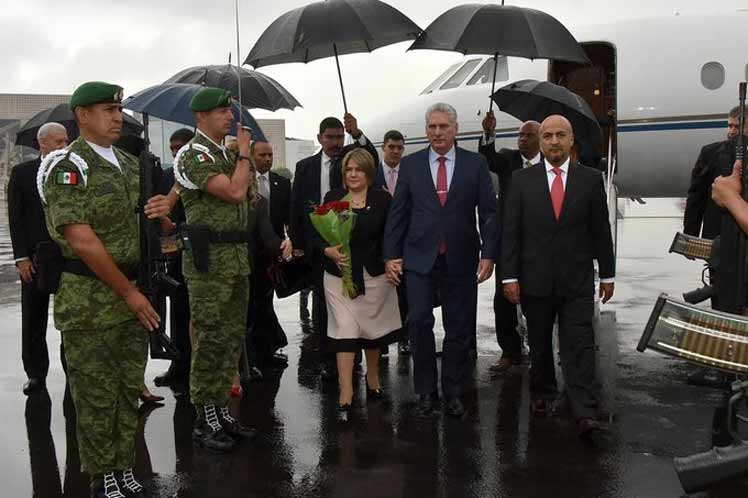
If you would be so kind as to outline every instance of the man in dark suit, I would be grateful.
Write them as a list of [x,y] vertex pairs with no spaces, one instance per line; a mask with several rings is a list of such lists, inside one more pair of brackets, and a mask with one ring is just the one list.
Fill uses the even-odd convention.
[[688,193],[684,215],[684,233],[709,239],[713,239],[719,235],[721,230],[722,211],[714,202],[711,197],[711,187],[716,177],[731,175],[735,154],[736,138],[739,132],[738,128],[739,106],[730,110],[728,118],[727,140],[706,145],[702,148],[691,174],[691,182]]
[[600,295],[604,304],[613,296],[615,263],[605,190],[600,172],[582,165],[569,162],[574,140],[571,124],[563,116],[553,115],[544,121],[540,129],[541,147],[545,157],[543,164],[516,171],[513,175],[507,202],[503,228],[501,277],[505,296],[510,302],[521,305],[527,320],[531,360],[530,385],[533,414],[544,417],[557,394],[552,343],[553,324],[558,316],[561,362],[568,397],[575,415],[580,436],[587,436],[599,427],[597,420],[597,397],[594,390],[595,348],[592,321],[594,310],[594,274],[593,259],[598,259],[600,278]]
[[49,153],[67,146],[68,138],[65,127],[58,123],[46,123],[40,127],[37,136],[40,147],[40,158],[15,166],[11,172],[8,188],[8,211],[11,239],[16,267],[22,281],[22,358],[25,371],[28,379],[23,388],[25,394],[39,391],[44,387],[49,364],[46,336],[48,320],[49,295],[36,291],[34,277],[36,270],[33,262],[36,246],[39,242],[51,240],[47,229],[42,205],[37,189],[37,172],[43,158]]
[[[373,186],[376,188],[381,188],[394,195],[399,173],[401,160],[405,149],[405,139],[402,133],[397,130],[390,130],[384,134],[382,149],[383,154],[381,164],[377,171]],[[404,280],[397,289],[401,319],[405,333],[402,340],[398,344],[398,355],[407,356],[411,354],[410,343],[407,332],[407,317],[408,313],[407,296]]]
[[[182,272],[182,258],[181,251],[175,254],[169,263],[169,274],[179,282],[180,286],[169,295],[169,316],[171,337],[179,353],[179,358],[172,361],[167,371],[155,377],[153,382],[158,386],[168,385],[182,394],[188,386],[191,361],[191,350],[189,297],[186,284]],[[172,209],[170,219],[178,225],[186,222],[185,212],[178,192],[175,188],[175,179],[173,167],[164,173],[158,193],[168,196]],[[186,127],[174,132],[170,137],[169,145],[173,158],[194,136],[194,132]]]
[[[261,374],[264,368],[272,364],[283,366],[287,365],[287,356],[276,351],[288,344],[287,337],[279,322],[273,306],[274,290],[267,271],[272,263],[272,256],[265,251],[263,245],[257,243],[255,247],[250,247],[253,261],[250,288],[250,312],[248,316],[248,330],[247,343],[251,366],[257,368]],[[271,171],[273,164],[273,146],[265,141],[254,141],[251,147],[251,155],[255,165],[258,192],[268,203],[270,221],[274,232],[280,240],[286,239],[286,228],[289,224],[291,189],[291,181]]]
[[[314,229],[309,218],[312,206],[321,204],[326,194],[331,190],[342,186],[342,174],[341,161],[346,152],[356,147],[365,147],[372,155],[377,164],[379,160],[376,149],[359,128],[356,118],[350,114],[345,114],[344,119],[345,124],[333,117],[325,118],[320,124],[317,138],[322,148],[317,154],[303,159],[297,163],[292,187],[289,232],[294,249],[303,251],[312,268],[310,278],[313,289],[313,326],[320,339],[320,344],[324,350],[327,326],[327,313],[322,282],[324,270],[325,255],[315,250],[314,237]],[[332,381],[337,379],[334,353],[323,354],[323,363],[321,373],[323,379]],[[354,140],[353,144],[344,147],[345,132],[350,133]]]
[[[522,124],[518,132],[518,150],[502,148],[498,153],[495,149],[495,138],[496,120],[492,112],[488,112],[482,122],[484,134],[480,139],[479,151],[488,161],[490,169],[499,177],[499,214],[504,213],[512,172],[539,164],[543,161],[538,134],[540,123],[533,121],[528,121]],[[507,371],[513,366],[521,363],[522,339],[518,331],[517,306],[506,300],[502,291],[501,280],[497,277],[494,301],[495,325],[497,341],[502,350],[501,357],[489,369],[494,372],[502,373]],[[500,275],[500,261],[497,261],[496,273]]]
[[[431,147],[403,158],[384,236],[384,254],[388,279],[399,284],[403,271],[407,287],[410,336],[414,367],[414,382],[420,416],[431,416],[438,399],[438,391],[433,308],[435,293],[440,294],[445,333],[443,346],[441,382],[447,413],[453,416],[461,416],[465,409],[460,397],[469,375],[469,354],[471,343],[476,286],[492,276],[497,247],[496,200],[485,159],[479,155],[457,147],[454,142],[458,129],[456,110],[447,104],[440,103],[430,106],[426,114],[426,131]],[[476,227],[476,209],[479,215],[480,235]]]

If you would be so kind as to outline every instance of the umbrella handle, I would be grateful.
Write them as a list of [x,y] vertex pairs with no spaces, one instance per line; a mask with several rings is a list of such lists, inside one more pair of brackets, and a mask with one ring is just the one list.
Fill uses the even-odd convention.
[[[237,92],[239,103],[239,116],[238,127],[242,126],[242,92],[241,81],[240,54],[240,45],[239,22],[239,13],[238,0],[235,0],[235,12],[236,34],[237,56],[236,70],[237,72]],[[237,135],[238,133],[238,128],[237,129]]]
[[336,44],[333,42],[333,47],[334,51],[336,64],[337,68],[341,90],[344,107],[344,110],[347,115],[348,112],[347,105],[344,88],[341,71],[339,62],[339,58]]
[[[489,97],[490,104],[489,111],[490,112],[492,112],[493,105],[493,101],[492,96],[494,95],[495,91],[496,75],[497,69],[498,53],[494,53],[494,65],[492,82],[492,86],[491,93]],[[503,1],[502,4],[503,6]]]

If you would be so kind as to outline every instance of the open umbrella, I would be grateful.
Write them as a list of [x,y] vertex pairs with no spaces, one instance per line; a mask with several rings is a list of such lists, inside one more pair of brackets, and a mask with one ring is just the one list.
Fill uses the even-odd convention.
[[[15,144],[27,146],[39,150],[39,145],[36,136],[39,129],[42,125],[51,122],[56,122],[62,124],[67,130],[68,136],[71,141],[75,139],[79,136],[79,131],[72,112],[69,107],[69,103],[62,103],[54,107],[41,111],[30,118],[21,128],[17,133]],[[130,115],[123,114],[123,122],[122,135],[128,135],[139,136],[143,131],[143,125]]]
[[471,54],[494,55],[494,70],[491,94],[495,92],[496,69],[499,55],[522,57],[532,59],[546,59],[561,60],[586,64],[589,60],[585,52],[567,29],[556,19],[550,15],[541,11],[513,6],[504,6],[502,0],[502,5],[486,4],[466,4],[449,9],[432,22],[407,50],[426,49],[461,52],[465,55]]
[[523,121],[531,120],[540,121],[551,115],[559,114],[565,117],[571,122],[575,137],[575,142],[579,144],[580,160],[588,166],[598,167],[601,156],[602,136],[602,131],[596,116],[583,98],[564,87],[545,81],[526,79],[512,83],[501,88],[491,96],[501,110]]
[[[194,115],[189,106],[190,101],[195,93],[205,88],[201,85],[182,83],[171,83],[157,85],[147,88],[127,98],[123,104],[125,108],[144,114],[144,122],[146,115],[153,116],[168,121],[176,122],[192,127],[196,126]],[[265,140],[262,130],[246,108],[240,106],[235,99],[233,105],[233,112],[235,120],[231,133],[236,134],[236,122],[239,118],[239,114],[241,111],[241,122],[250,128],[254,140]]]
[[[275,111],[283,108],[292,110],[302,105],[282,85],[272,78],[259,72],[240,68],[242,97],[241,104],[248,108]],[[185,83],[198,84],[225,89],[231,92],[235,99],[239,99],[237,67],[227,63],[227,65],[212,65],[191,67],[181,71],[164,82],[167,83]]]
[[261,35],[244,62],[256,68],[264,66],[296,62],[307,63],[314,60],[335,56],[344,107],[347,113],[347,106],[339,61],[340,55],[373,51],[378,48],[417,37],[422,30],[401,12],[387,4],[377,0],[329,0],[315,2],[287,12],[274,21]]

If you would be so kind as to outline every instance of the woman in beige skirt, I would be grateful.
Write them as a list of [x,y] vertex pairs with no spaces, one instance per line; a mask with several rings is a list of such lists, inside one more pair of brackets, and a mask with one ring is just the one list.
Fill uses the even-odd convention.
[[[356,218],[350,244],[351,250],[350,260],[340,252],[340,246],[327,247],[321,237],[317,240],[323,247],[327,258],[324,277],[324,286],[328,315],[327,341],[331,349],[336,352],[340,390],[338,416],[343,421],[348,421],[353,395],[353,376],[354,358],[357,351],[364,349],[367,363],[367,398],[378,399],[383,396],[380,383],[378,366],[381,347],[399,341],[402,331],[396,288],[385,279],[382,252],[382,242],[390,201],[390,194],[383,190],[371,188],[376,172],[376,166],[372,157],[366,150],[359,148],[348,153],[343,159],[342,168],[344,189],[330,191],[325,197],[325,203],[340,200],[347,195]],[[354,299],[344,294],[341,267],[350,265],[357,294]]]

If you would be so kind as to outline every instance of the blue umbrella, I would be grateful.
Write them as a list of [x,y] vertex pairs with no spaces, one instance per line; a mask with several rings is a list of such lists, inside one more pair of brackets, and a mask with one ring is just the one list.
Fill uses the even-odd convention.
[[[195,93],[206,87],[201,85],[181,83],[166,83],[147,88],[129,97],[124,101],[123,106],[130,110],[169,121],[175,122],[194,127],[196,124],[193,113],[190,109],[189,103]],[[242,107],[234,99],[233,104],[233,111],[235,123],[238,119],[240,111],[243,125],[251,128],[253,140],[266,140],[262,130],[246,108]],[[231,133],[236,135],[236,123],[232,127]]]

